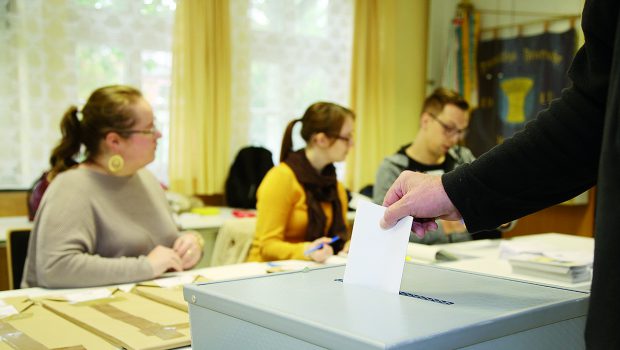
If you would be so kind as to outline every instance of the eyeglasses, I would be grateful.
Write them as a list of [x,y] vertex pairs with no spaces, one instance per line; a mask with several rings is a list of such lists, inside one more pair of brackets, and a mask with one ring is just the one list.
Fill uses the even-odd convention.
[[131,134],[138,134],[151,135],[155,135],[159,130],[156,126],[152,126],[150,129],[138,130],[131,130],[119,131],[120,134],[130,135]]
[[337,139],[342,140],[350,144],[351,143],[353,142],[354,138],[354,136],[352,135],[346,136],[336,135],[331,136]]
[[445,135],[449,137],[458,136],[459,139],[463,139],[467,134],[468,130],[468,128],[459,129],[459,128],[452,126],[448,125],[440,120],[435,114],[428,112],[427,112],[433,119],[441,125],[444,131]]

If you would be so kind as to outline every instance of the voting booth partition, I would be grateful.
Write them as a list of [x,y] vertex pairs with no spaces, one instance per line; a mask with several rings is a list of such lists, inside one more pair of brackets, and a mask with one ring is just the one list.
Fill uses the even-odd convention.
[[281,349],[456,349],[547,349],[551,348],[574,349],[585,349],[583,336],[589,296],[587,292],[425,265],[406,263],[399,294],[394,294],[342,282],[345,265],[219,282],[184,286],[184,298],[189,304],[192,346],[197,349],[258,348]]

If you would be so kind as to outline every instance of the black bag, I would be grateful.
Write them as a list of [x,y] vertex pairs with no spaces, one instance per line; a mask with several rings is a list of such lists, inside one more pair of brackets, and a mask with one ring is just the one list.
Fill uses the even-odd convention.
[[256,193],[257,189],[265,175],[274,165],[271,152],[265,148],[259,147],[245,147],[239,151],[230,169],[225,186],[225,194],[227,205],[231,207],[252,209],[250,208],[256,208]]

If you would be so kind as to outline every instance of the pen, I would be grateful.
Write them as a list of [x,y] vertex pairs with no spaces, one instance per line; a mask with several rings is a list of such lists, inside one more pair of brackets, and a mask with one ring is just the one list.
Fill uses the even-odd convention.
[[340,238],[340,236],[334,236],[330,241],[326,243],[322,243],[317,246],[314,247],[309,249],[304,252],[304,255],[308,255],[315,251],[319,250],[323,248],[324,244],[331,244],[339,240]]

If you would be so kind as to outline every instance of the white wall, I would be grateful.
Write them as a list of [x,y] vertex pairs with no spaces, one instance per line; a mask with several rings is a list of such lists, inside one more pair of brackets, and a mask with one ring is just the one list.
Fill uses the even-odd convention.
[[[481,10],[481,29],[542,20],[559,15],[571,15],[580,14],[583,8],[584,0],[472,0],[471,2],[476,10]],[[427,66],[427,94],[440,85],[443,69],[447,55],[447,48],[451,20],[454,16],[456,7],[460,0],[430,0],[430,13],[428,39]],[[534,35],[543,32],[545,26],[541,23],[540,24],[524,26],[522,35]],[[549,30],[553,32],[559,32],[567,30],[570,25],[569,20],[551,23]],[[502,14],[484,13],[484,10],[493,10],[538,13],[543,14],[540,16],[509,14]],[[500,37],[513,37],[517,35],[517,26],[502,30],[498,33]],[[492,32],[482,32],[482,40],[492,38]],[[582,36],[578,21],[577,26]]]

